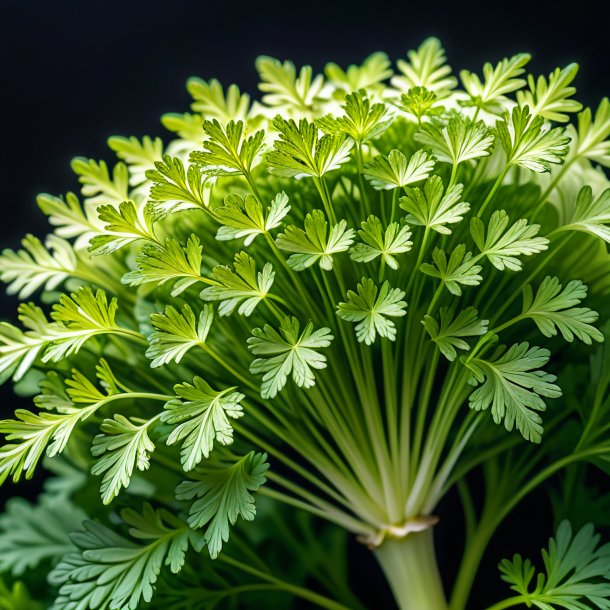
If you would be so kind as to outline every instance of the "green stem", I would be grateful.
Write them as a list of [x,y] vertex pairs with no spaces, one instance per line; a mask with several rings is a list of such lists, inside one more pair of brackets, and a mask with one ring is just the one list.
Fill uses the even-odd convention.
[[507,173],[510,166],[506,166],[500,174],[494,183],[491,189],[479,210],[477,214],[477,218],[480,218],[483,214],[488,205],[492,199],[495,193],[502,183]]
[[424,531],[412,533],[401,539],[386,539],[374,552],[391,587],[400,610],[447,610],[447,605],[445,595],[436,560],[433,538],[433,529],[428,529]]
[[521,605],[527,605],[527,603],[532,601],[523,596],[515,596],[502,601],[488,607],[486,610],[502,610],[516,606]]

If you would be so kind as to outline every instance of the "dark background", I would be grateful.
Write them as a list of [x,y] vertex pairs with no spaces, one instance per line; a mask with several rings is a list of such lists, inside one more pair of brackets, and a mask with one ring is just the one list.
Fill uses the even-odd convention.
[[[441,37],[454,71],[465,67],[478,70],[486,59],[493,62],[519,51],[530,51],[534,57],[529,69],[540,74],[575,60],[582,65],[577,81],[579,100],[595,106],[602,96],[610,94],[610,40],[606,2],[581,0],[564,9],[560,1],[498,2],[453,1],[399,2],[345,0],[237,3],[229,0],[172,1],[110,0],[101,2],[0,0],[0,219],[0,246],[16,247],[26,231],[43,237],[48,226],[35,204],[35,195],[42,191],[58,194],[78,187],[68,165],[74,155],[109,159],[106,140],[111,134],[166,136],[158,117],[168,111],[187,111],[189,100],[183,84],[190,75],[238,83],[241,88],[256,95],[255,57],[263,53],[320,69],[330,59],[343,66],[360,61],[372,51],[383,50],[393,59],[401,57],[429,34]],[[537,548],[546,540],[548,529],[533,526],[550,517],[548,503],[541,494],[529,499],[503,527],[475,586],[483,602],[500,587],[496,566],[498,558],[528,547]],[[456,549],[444,548],[442,561],[450,567],[459,561],[460,531],[448,531],[461,525],[456,501],[450,498],[441,509],[445,537],[456,542]],[[363,594],[373,608],[386,608],[383,580]],[[0,415],[6,415],[20,405],[8,386],[0,388]],[[13,318],[17,302],[0,291],[0,319]],[[355,550],[357,577],[376,569],[363,552]],[[516,550],[510,532],[517,524],[526,543]],[[21,485],[22,493],[33,494],[37,483]]]

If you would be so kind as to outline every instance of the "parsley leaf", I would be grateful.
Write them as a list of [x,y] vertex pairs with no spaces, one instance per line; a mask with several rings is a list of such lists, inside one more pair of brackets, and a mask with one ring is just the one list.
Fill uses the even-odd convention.
[[363,278],[357,286],[357,294],[349,289],[347,293],[347,302],[340,302],[337,309],[338,316],[346,321],[357,322],[355,329],[358,341],[371,345],[375,340],[378,333],[380,337],[385,337],[392,341],[396,339],[396,332],[395,323],[388,317],[400,317],[406,315],[407,303],[402,300],[405,295],[404,291],[396,288],[391,288],[389,282],[385,281],[379,290],[372,279]]
[[221,241],[244,238],[244,243],[247,247],[258,235],[267,234],[273,229],[278,227],[290,210],[289,199],[285,192],[280,192],[271,202],[266,215],[264,214],[263,207],[259,200],[251,195],[247,195],[243,198],[236,194],[231,194],[226,198],[223,206],[215,209],[216,217],[222,225],[216,235],[216,239]]
[[250,106],[250,96],[246,93],[241,93],[238,86],[234,84],[228,86],[225,92],[221,83],[214,78],[207,82],[199,78],[192,77],[187,80],[187,90],[194,100],[191,106],[194,111],[199,113],[209,120],[215,119],[224,124],[232,120],[246,121]]
[[555,536],[549,540],[548,550],[542,549],[542,555],[545,572],[538,572],[529,559],[524,560],[518,553],[511,560],[504,559],[499,566],[504,581],[511,585],[511,589],[518,593],[528,605],[544,610],[560,607],[569,610],[601,609],[610,607],[610,574],[607,569],[610,562],[610,544],[599,546],[600,536],[594,533],[593,525],[587,524],[574,536],[569,521],[563,521],[559,526]]
[[470,252],[466,252],[466,248],[464,244],[459,244],[451,254],[448,260],[445,252],[437,247],[433,252],[432,257],[434,264],[425,263],[421,265],[420,271],[430,276],[439,278],[447,289],[453,294],[457,296],[461,296],[462,290],[460,285],[471,286],[479,285],[483,279],[479,274],[482,268],[480,265],[476,264],[476,260]]
[[399,268],[395,256],[411,250],[412,242],[408,240],[411,236],[410,226],[404,225],[401,229],[399,224],[395,222],[389,224],[384,231],[381,221],[376,216],[372,215],[360,224],[362,228],[358,231],[361,241],[350,249],[350,257],[357,262],[369,262],[381,256],[384,263],[394,270]]
[[280,233],[275,241],[280,250],[296,253],[287,258],[289,266],[297,271],[301,271],[318,262],[321,269],[329,271],[333,268],[333,255],[337,253],[347,251],[352,244],[355,233],[353,229],[347,229],[347,223],[344,219],[332,226],[328,234],[328,224],[322,210],[314,210],[306,216],[304,223],[304,230],[292,225],[287,226],[284,233]]
[[146,178],[145,174],[147,170],[154,168],[154,163],[162,160],[163,152],[163,144],[161,139],[157,137],[153,139],[146,135],[141,141],[137,138],[133,136],[128,138],[119,136],[114,136],[108,139],[109,146],[117,155],[121,159],[126,162],[129,166],[130,177],[129,182],[132,186],[137,186],[145,182]]
[[202,247],[198,237],[192,233],[184,247],[176,240],[172,238],[167,238],[164,244],[146,244],[140,252],[136,260],[137,267],[123,276],[120,282],[132,286],[154,283],[160,286],[169,281],[175,281],[170,296],[175,297],[194,284],[204,280],[201,276]]
[[301,333],[298,319],[286,316],[280,325],[279,332],[267,324],[262,328],[255,328],[252,332],[253,336],[248,339],[248,348],[256,356],[263,356],[252,361],[249,371],[255,374],[263,374],[261,392],[263,398],[274,398],[286,384],[289,374],[299,387],[309,388],[316,384],[312,369],[326,369],[326,357],[315,350],[328,347],[334,337],[326,327],[313,331],[313,324],[309,321]]
[[418,142],[430,148],[433,155],[438,161],[450,163],[456,166],[466,161],[488,156],[494,139],[489,130],[482,121],[476,122],[458,115],[453,115],[446,124],[438,120],[422,125],[420,130],[414,136]]
[[445,53],[438,38],[430,37],[423,41],[417,50],[412,50],[407,53],[409,62],[401,59],[397,60],[397,68],[402,73],[391,78],[391,83],[397,89],[403,91],[416,87],[424,87],[433,92],[440,98],[446,97],[457,86],[457,81],[451,74],[451,69],[446,63]]
[[584,186],[579,192],[570,217],[566,224],[562,225],[556,229],[557,232],[568,231],[578,231],[588,233],[598,237],[605,241],[606,243],[610,243],[610,212],[610,189],[606,189],[596,198],[593,197],[593,193],[590,186]]
[[131,509],[121,510],[121,518],[129,528],[132,539],[120,535],[111,528],[94,521],[84,521],[82,528],[70,537],[78,550],[66,554],[50,575],[50,582],[60,587],[58,596],[53,607],[58,610],[78,610],[82,608],[98,609],[119,608],[126,610],[135,610],[144,602],[151,601],[162,566],[169,566],[172,573],[177,573],[183,568],[186,550],[191,546],[199,552],[205,544],[202,536],[188,527],[188,525],[164,509],[155,510],[146,503],[141,514]]
[[151,323],[156,330],[151,334],[148,340],[150,345],[146,352],[146,356],[152,360],[151,367],[155,368],[173,362],[179,363],[187,352],[194,347],[204,345],[213,320],[213,310],[211,305],[205,305],[197,318],[189,305],[185,304],[180,311],[169,304],[165,309],[164,313],[154,313],[151,317]]
[[224,176],[240,175],[249,176],[253,168],[257,165],[261,158],[260,153],[263,144],[264,132],[261,130],[246,138],[244,131],[244,123],[240,121],[236,122],[232,120],[224,127],[215,119],[211,121],[204,121],[203,128],[208,137],[203,144],[204,152],[195,151],[190,154],[190,161],[202,168],[205,175]]
[[538,369],[548,362],[550,354],[548,350],[537,347],[529,347],[528,342],[512,345],[502,356],[490,361],[477,358],[465,362],[466,366],[473,372],[469,382],[473,385],[483,384],[470,395],[470,407],[477,411],[486,410],[491,407],[492,418],[496,424],[504,423],[506,430],[511,431],[515,425],[525,439],[537,443],[541,442],[542,428],[542,421],[537,412],[546,410],[546,406],[542,397],[555,398],[561,396],[561,389],[553,383],[557,377]]
[[387,108],[383,103],[372,104],[363,89],[347,95],[344,107],[345,115],[341,117],[326,116],[316,120],[315,124],[323,131],[330,134],[346,134],[361,144],[380,137],[389,126],[391,122],[388,117]]
[[395,101],[394,104],[403,111],[416,117],[417,121],[421,124],[422,117],[427,116],[434,116],[442,112],[442,108],[437,104],[438,98],[434,92],[430,91],[424,87],[414,87],[401,95],[400,101]]
[[182,441],[181,460],[185,472],[191,470],[204,458],[208,458],[215,441],[223,445],[230,445],[233,441],[233,430],[228,418],[236,419],[243,416],[243,409],[240,403],[244,395],[229,388],[219,392],[215,391],[201,377],[194,377],[193,384],[185,383],[175,385],[174,390],[179,397],[166,403],[165,410],[161,416],[161,421],[171,425],[176,425],[166,440],[168,446]]
[[422,323],[433,341],[441,352],[449,361],[453,361],[457,356],[456,349],[468,351],[471,346],[462,338],[484,335],[488,329],[488,321],[477,319],[477,310],[472,307],[467,307],[455,316],[453,311],[446,308],[440,308],[440,325],[435,318],[428,315],[424,316]]
[[235,273],[228,266],[220,265],[213,268],[214,278],[217,284],[204,289],[200,295],[203,300],[210,301],[221,301],[218,310],[220,316],[230,315],[239,304],[238,313],[247,317],[251,315],[255,308],[267,295],[274,281],[275,273],[271,264],[266,262],[261,272],[256,273],[256,261],[245,252],[236,253],[234,264]]
[[129,199],[129,176],[127,166],[123,163],[117,163],[114,167],[111,175],[105,162],[78,157],[72,160],[71,167],[78,176],[82,185],[81,192],[91,206],[96,206],[109,203],[118,203]]
[[541,116],[548,120],[562,122],[566,122],[570,119],[566,113],[578,112],[583,106],[575,100],[569,98],[576,92],[576,88],[570,85],[578,72],[578,64],[572,63],[563,69],[557,68],[549,76],[548,81],[542,74],[536,81],[532,75],[528,75],[528,81],[529,91],[517,91],[517,98],[520,106],[529,106],[532,116]]
[[387,190],[405,186],[426,179],[434,167],[434,162],[425,151],[420,150],[413,154],[408,161],[403,153],[395,149],[386,156],[382,155],[378,156],[366,165],[364,169],[364,175],[376,190]]
[[575,336],[586,344],[591,344],[592,340],[603,341],[603,334],[590,324],[598,319],[598,313],[586,307],[573,307],[582,301],[587,296],[587,287],[579,280],[570,281],[563,290],[557,277],[546,277],[542,282],[535,296],[530,285],[526,286],[523,291],[523,308],[520,317],[532,319],[544,335],[548,337],[556,335],[559,329],[565,340],[572,342]]
[[278,115],[273,121],[273,125],[279,132],[279,138],[274,141],[274,150],[268,153],[266,158],[271,172],[281,176],[298,178],[307,177],[315,177],[319,178],[331,171],[337,169],[349,159],[351,149],[354,143],[352,139],[344,135],[333,135],[327,134],[319,138],[318,129],[315,124],[303,119],[297,124],[291,119],[287,121]]
[[331,83],[337,87],[348,92],[352,92],[370,88],[380,84],[392,75],[391,63],[386,54],[381,52],[375,52],[368,56],[360,66],[354,65],[350,65],[345,71],[336,64],[332,62],[327,63],[324,68],[326,76]]
[[223,543],[229,540],[230,526],[235,524],[239,517],[249,522],[254,519],[256,512],[255,500],[251,492],[257,491],[266,481],[265,474],[269,467],[266,454],[250,452],[233,464],[229,465],[221,463],[215,466],[208,466],[205,471],[199,474],[197,481],[185,481],[178,486],[175,497],[180,500],[190,500],[198,498],[190,507],[188,523],[194,529],[207,526],[204,535],[211,558],[215,559],[221,551]]
[[522,255],[529,256],[547,249],[548,240],[543,237],[536,237],[540,226],[536,224],[528,225],[526,219],[520,219],[508,228],[509,220],[507,213],[503,210],[498,210],[493,213],[489,221],[488,227],[486,232],[482,221],[478,218],[472,218],[470,226],[471,234],[480,252],[500,271],[507,269],[514,271],[520,271],[523,263],[516,257]]
[[610,117],[610,100],[607,98],[603,98],[600,103],[593,119],[591,109],[587,108],[578,114],[578,125],[576,145],[576,156],[589,159],[606,167],[610,167]]
[[559,127],[547,129],[543,116],[532,117],[527,106],[513,108],[512,113],[507,112],[503,120],[497,122],[496,127],[497,134],[507,157],[507,166],[518,165],[536,172],[547,172],[551,170],[551,164],[560,164],[568,151],[569,138],[564,135],[564,129]]
[[459,223],[470,209],[470,203],[460,201],[463,189],[463,184],[453,184],[445,193],[442,180],[438,175],[434,175],[426,181],[423,188],[417,187],[407,188],[405,196],[400,198],[400,207],[408,212],[406,221],[417,225],[421,225],[434,230],[442,234],[451,234],[451,230],[444,225]]
[[101,426],[102,434],[95,436],[91,450],[92,455],[101,458],[96,461],[91,470],[93,475],[104,475],[100,490],[103,503],[108,504],[116,497],[122,488],[128,487],[135,467],[141,471],[147,470],[149,466],[149,454],[156,449],[148,434],[149,428],[157,419],[143,420],[132,418],[132,422],[121,414],[115,414],[113,419],[105,419]]
[[471,97],[470,103],[488,112],[499,113],[504,109],[503,103],[505,95],[521,88],[526,84],[525,80],[519,77],[525,72],[524,67],[532,57],[526,53],[521,53],[509,58],[504,58],[494,67],[488,62],[483,67],[483,83],[477,75],[466,70],[460,71],[460,77],[465,89]]

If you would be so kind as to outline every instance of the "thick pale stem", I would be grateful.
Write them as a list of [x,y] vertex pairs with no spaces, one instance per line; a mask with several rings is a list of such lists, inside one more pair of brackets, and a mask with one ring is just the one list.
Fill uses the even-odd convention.
[[431,528],[421,532],[414,532],[401,539],[387,539],[374,551],[377,558],[394,594],[400,610],[447,610],[447,604],[436,560],[432,530]]

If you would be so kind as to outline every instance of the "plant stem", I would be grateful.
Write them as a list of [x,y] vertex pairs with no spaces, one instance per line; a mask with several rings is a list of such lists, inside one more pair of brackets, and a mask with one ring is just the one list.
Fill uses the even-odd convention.
[[447,604],[436,560],[433,539],[433,529],[428,529],[424,531],[412,533],[401,539],[387,539],[374,552],[391,587],[400,610],[447,610]]

